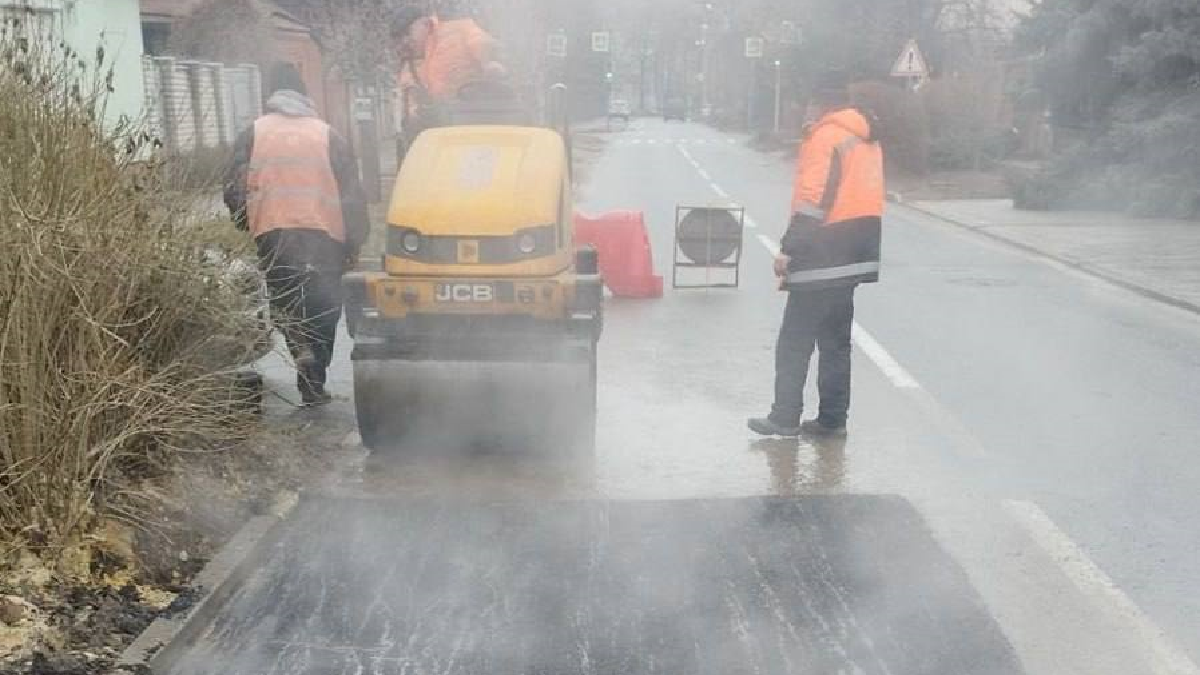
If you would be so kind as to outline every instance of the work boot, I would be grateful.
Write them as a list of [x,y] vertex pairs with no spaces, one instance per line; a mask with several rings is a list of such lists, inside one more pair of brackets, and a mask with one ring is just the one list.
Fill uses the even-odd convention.
[[296,370],[302,373],[307,372],[317,364],[317,360],[313,351],[309,347],[305,346],[296,349],[293,356]]
[[819,419],[812,419],[802,423],[799,429],[800,433],[806,436],[817,438],[845,438],[847,435],[847,430],[845,425],[828,425]]
[[748,428],[759,435],[766,436],[795,437],[800,434],[800,428],[781,425],[768,418],[756,418],[748,420]]
[[332,402],[332,397],[326,390],[318,371],[318,367],[314,363],[298,369],[297,382],[297,387],[301,395],[301,406],[310,407],[325,405]]

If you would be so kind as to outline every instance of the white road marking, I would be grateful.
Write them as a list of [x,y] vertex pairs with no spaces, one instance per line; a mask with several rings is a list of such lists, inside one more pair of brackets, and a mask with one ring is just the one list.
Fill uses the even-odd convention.
[[858,346],[876,365],[892,383],[896,387],[900,389],[921,389],[920,385],[911,374],[898,363],[882,345],[856,321],[853,326],[853,340]]
[[647,139],[647,144],[651,145],[655,145],[658,141],[655,139]]
[[746,228],[756,229],[758,226],[756,221],[748,215],[744,215],[744,224]]
[[698,169],[698,173],[703,179],[712,183],[712,178],[705,169]]
[[640,144],[644,141],[641,139],[635,139],[630,141],[633,144]]
[[770,237],[764,234],[758,234],[757,237],[760,242],[770,251],[773,256],[779,255],[780,251],[778,244]]
[[1007,512],[1059,566],[1069,579],[1084,595],[1101,602],[1140,642],[1148,648],[1153,675],[1200,675],[1200,668],[1088,557],[1085,552],[1062,531],[1036,503],[1025,501],[1007,500],[1003,505]]
[[710,182],[710,186],[716,194],[720,197],[724,199],[729,199],[730,195],[722,188],[714,182]]

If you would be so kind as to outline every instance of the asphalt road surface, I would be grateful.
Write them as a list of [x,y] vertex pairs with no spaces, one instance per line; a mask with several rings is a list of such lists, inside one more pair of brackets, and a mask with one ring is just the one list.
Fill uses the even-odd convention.
[[[601,357],[598,452],[594,464],[542,463],[506,456],[424,458],[370,465],[339,480],[337,500],[309,504],[294,518],[276,555],[254,575],[176,672],[716,673],[1196,673],[1200,654],[1200,428],[1195,411],[1200,395],[1200,320],[900,207],[886,217],[884,282],[859,291],[851,436],[841,444],[752,439],[744,419],[765,413],[771,401],[773,345],[784,298],[775,289],[769,263],[789,210],[791,168],[787,159],[750,150],[742,140],[698,125],[636,120],[629,129],[602,135],[607,145],[576,197],[582,210],[643,209],[648,215],[657,266],[668,282],[666,298],[654,301],[610,300]],[[670,268],[675,207],[713,204],[742,204],[749,217],[740,289],[672,291]],[[332,379],[336,394],[351,393],[345,356]],[[682,271],[682,281],[719,280],[719,272]],[[343,420],[350,407],[344,402],[323,414]]]

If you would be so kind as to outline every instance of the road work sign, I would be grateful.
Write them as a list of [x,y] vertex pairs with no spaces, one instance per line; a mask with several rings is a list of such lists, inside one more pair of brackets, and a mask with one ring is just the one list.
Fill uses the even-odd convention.
[[556,33],[548,36],[547,41],[547,55],[561,58],[567,55],[568,39],[566,34]]
[[592,35],[592,51],[598,53],[608,53],[610,50],[610,33],[606,32],[594,32]]
[[892,76],[897,77],[918,78],[922,79],[928,76],[928,70],[926,62],[915,40],[909,40],[895,64],[892,70]]
[[761,37],[748,37],[745,41],[745,56],[748,58],[763,58],[765,51],[765,40]]

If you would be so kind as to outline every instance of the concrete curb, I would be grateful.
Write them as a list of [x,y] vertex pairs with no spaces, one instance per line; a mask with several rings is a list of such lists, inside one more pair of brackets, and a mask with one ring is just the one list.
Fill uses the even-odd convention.
[[954,226],[1031,255],[1051,261],[1154,301],[1196,314],[1200,314],[1200,304],[1176,297],[1123,278],[1118,275],[1095,268],[1087,263],[1051,252],[988,230],[982,227],[972,225],[920,207],[914,203],[903,201],[903,197],[897,193],[897,199],[892,201],[901,207]]
[[[256,568],[267,552],[282,535],[286,521],[303,499],[295,493],[285,492],[277,495],[270,514],[253,518],[242,527],[192,581],[190,586],[201,595],[188,610],[175,616],[157,619],[124,651],[112,669],[117,673],[167,673],[176,665],[178,660],[216,617],[221,607]],[[358,434],[352,431],[341,442],[342,447],[358,442]]]
[[215,617],[221,606],[250,574],[263,553],[281,533],[283,524],[299,502],[298,496],[291,494],[279,498],[273,514],[255,517],[245,524],[192,581],[191,586],[200,593],[200,597],[187,611],[172,617],[156,619],[125,651],[114,668],[119,672],[123,670],[138,673],[166,673],[174,666],[186,647],[192,643]]

